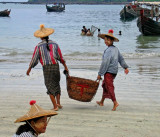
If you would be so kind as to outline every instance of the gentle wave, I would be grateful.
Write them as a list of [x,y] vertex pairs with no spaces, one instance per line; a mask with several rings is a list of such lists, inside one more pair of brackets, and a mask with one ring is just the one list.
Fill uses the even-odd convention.
[[[88,58],[92,59],[93,58],[102,58],[102,54],[104,53],[90,53],[86,52],[82,53],[78,52],[74,52],[70,54],[67,54],[65,55],[66,57],[76,59],[77,56],[78,58],[81,57],[83,59]],[[153,52],[149,53],[141,53],[135,52],[137,53],[123,53],[121,54],[125,57],[123,58],[138,58],[153,57],[160,57],[160,53]]]
[[8,52],[10,51],[6,52],[4,52],[0,53],[0,56],[12,56],[10,57],[15,56],[24,55],[28,56],[26,55],[30,56],[33,54],[30,52],[24,52],[12,51]]
[[123,54],[124,58],[132,59],[133,58],[141,58],[154,57],[160,57],[160,53],[125,53]]
[[0,62],[8,62],[8,60],[6,59],[0,59]]
[[75,56],[73,57],[78,56],[85,57],[83,56],[87,57],[88,56],[89,57],[102,56],[102,53],[86,52],[71,52],[73,53],[65,54],[65,56],[71,57]]
[[[0,62],[6,62],[21,63],[30,62],[31,56],[32,58],[32,53],[28,52],[20,53],[13,51],[15,52],[7,53],[0,53],[0,57],[3,57],[0,60]],[[104,53],[92,53],[86,52],[82,53],[78,52],[74,52],[69,54],[64,54],[65,61],[66,60],[77,60],[90,61],[95,60],[93,61],[98,61],[102,59],[102,54]],[[128,59],[137,58],[141,58],[156,57],[160,57],[160,53],[157,53],[154,52],[150,53],[122,53],[123,57]]]

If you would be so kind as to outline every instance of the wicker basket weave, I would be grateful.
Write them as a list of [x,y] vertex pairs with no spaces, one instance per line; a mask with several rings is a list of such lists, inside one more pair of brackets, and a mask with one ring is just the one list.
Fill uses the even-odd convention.
[[90,102],[92,100],[96,93],[99,85],[99,82],[98,82],[92,80],[81,78],[69,76],[68,78],[67,76],[67,91],[70,98],[78,101],[85,102]]

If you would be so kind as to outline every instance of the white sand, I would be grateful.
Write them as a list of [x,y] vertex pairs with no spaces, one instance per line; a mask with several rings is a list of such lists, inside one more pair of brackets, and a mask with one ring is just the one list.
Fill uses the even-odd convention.
[[[101,84],[97,93],[91,103],[84,103],[69,99],[66,89],[65,77],[62,73],[61,80],[62,93],[61,102],[64,107],[62,110],[58,111],[58,115],[52,118],[47,128],[46,133],[39,135],[46,137],[159,137],[160,135],[160,62],[160,58],[156,58],[154,59],[134,59],[126,60],[130,67],[130,73],[126,76],[121,68],[115,80],[115,91],[117,99],[120,105],[115,112],[111,111],[113,105],[111,100],[105,100],[105,106],[103,107],[97,106],[95,102],[101,98],[102,92]],[[29,78],[25,74],[27,68],[21,67],[22,63],[15,67],[11,64],[9,65],[1,65],[0,68],[0,129],[0,137],[8,137],[13,135],[18,127],[21,123],[14,123],[15,120],[26,113],[30,107],[28,102],[33,99],[37,101],[37,104],[46,109],[51,109],[52,107],[51,101],[46,93],[45,87],[43,83],[43,75],[41,69],[34,69]],[[99,63],[95,65],[84,65],[71,63],[68,63],[71,75],[85,78],[96,79]],[[78,68],[84,68],[82,69],[76,69]]]

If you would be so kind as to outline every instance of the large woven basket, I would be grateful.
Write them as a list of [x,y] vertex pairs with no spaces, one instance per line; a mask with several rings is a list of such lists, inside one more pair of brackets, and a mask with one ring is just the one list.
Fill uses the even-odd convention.
[[78,101],[85,102],[90,102],[92,100],[96,93],[99,85],[99,82],[94,81],[89,79],[87,79],[76,77],[69,76],[68,78],[67,76],[67,91],[70,98]]

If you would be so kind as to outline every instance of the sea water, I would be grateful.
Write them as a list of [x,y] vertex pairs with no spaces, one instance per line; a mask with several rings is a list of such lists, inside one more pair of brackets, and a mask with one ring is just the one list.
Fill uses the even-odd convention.
[[[159,56],[160,52],[160,45],[159,43],[160,37],[156,36],[142,36],[138,29],[136,22],[137,22],[137,19],[127,22],[121,21],[119,13],[123,6],[121,5],[66,5],[66,11],[58,13],[56,12],[47,13],[45,5],[17,4],[0,4],[0,10],[11,9],[10,17],[0,17],[0,62],[29,62],[33,52],[34,48],[40,40],[32,35],[35,31],[39,29],[40,24],[44,24],[46,28],[47,27],[55,29],[55,33],[49,37],[58,43],[61,49],[64,56],[75,59],[88,59],[92,58],[97,59],[101,58],[102,53],[106,47],[102,39],[99,40],[97,36],[98,35],[98,31],[95,32],[93,37],[82,36],[80,35],[82,26],[86,26],[86,28],[91,28],[92,24],[93,25],[101,29],[101,33],[108,33],[108,29],[113,29],[115,37],[116,37],[121,41],[115,44],[119,49],[125,58],[137,58]],[[122,35],[118,35],[119,31],[122,31]]]
[[[91,28],[92,24],[93,25],[101,30],[101,33],[108,33],[109,28],[114,30],[114,36],[118,38],[120,42],[115,42],[115,44],[126,59],[130,59],[135,58],[139,59],[144,58],[152,58],[160,56],[160,46],[159,42],[160,38],[159,36],[143,36],[139,31],[136,23],[137,19],[131,21],[125,22],[121,20],[119,14],[124,5],[66,5],[66,10],[63,12],[52,12],[48,13],[46,9],[45,5],[31,4],[0,4],[0,11],[6,9],[11,9],[10,17],[0,17],[0,69],[11,68],[25,68],[25,72],[26,71],[32,56],[35,47],[40,40],[41,39],[33,37],[34,32],[39,29],[40,24],[44,24],[48,28],[52,28],[56,31],[49,37],[58,43],[63,55],[67,62],[72,62],[72,67],[76,66],[78,62],[81,66],[74,67],[76,68],[82,67],[84,62],[87,61],[86,65],[93,65],[90,61],[101,61],[103,51],[107,48],[104,43],[104,39],[98,39],[98,30],[94,33],[93,37],[85,36],[80,36],[81,32],[82,26],[86,26],[86,28]],[[100,64],[93,64],[98,66],[94,67],[98,69]],[[120,30],[122,31],[122,35],[118,35]],[[40,66],[36,68],[42,68]],[[86,67],[90,69],[92,68]],[[1,72],[2,74],[5,72]]]

